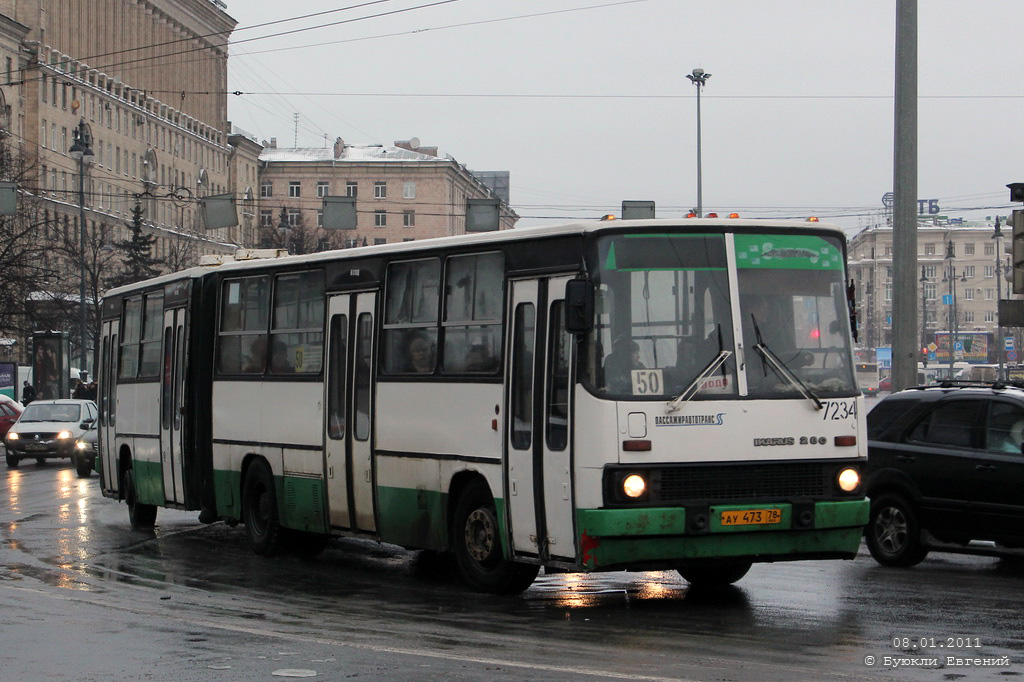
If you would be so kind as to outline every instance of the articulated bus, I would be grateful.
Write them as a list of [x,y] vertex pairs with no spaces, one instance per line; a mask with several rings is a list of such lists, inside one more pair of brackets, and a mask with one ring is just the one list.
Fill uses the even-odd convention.
[[200,522],[243,523],[256,553],[269,555],[286,548],[315,554],[333,536],[362,536],[408,548],[451,553],[465,581],[481,592],[514,593],[527,589],[542,566],[561,571],[676,570],[693,585],[738,581],[754,562],[855,557],[869,509],[860,480],[867,445],[862,396],[855,380],[845,266],[845,238],[840,229],[815,222],[691,219],[586,222],[264,259],[234,259],[111,290],[102,301],[99,444],[102,494],[126,502],[133,526],[152,527],[159,507],[199,511]]

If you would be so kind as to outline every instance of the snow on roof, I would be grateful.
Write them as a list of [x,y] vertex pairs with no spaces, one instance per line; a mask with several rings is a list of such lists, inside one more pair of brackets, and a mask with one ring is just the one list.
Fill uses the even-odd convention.
[[316,148],[284,148],[266,147],[260,152],[259,160],[275,162],[314,162],[335,161],[339,162],[392,161],[400,162],[415,161],[451,162],[455,160],[447,155],[440,157],[411,151],[397,147],[374,144],[351,145],[346,144],[341,156],[336,158],[332,147]]

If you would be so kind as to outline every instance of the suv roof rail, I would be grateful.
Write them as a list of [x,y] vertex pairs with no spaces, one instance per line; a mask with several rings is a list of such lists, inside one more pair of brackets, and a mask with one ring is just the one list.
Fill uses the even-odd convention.
[[946,379],[926,386],[920,386],[914,387],[914,389],[939,388],[990,388],[994,390],[1002,390],[1008,388],[1013,388],[1024,389],[1024,382],[1016,381],[990,381],[950,380]]

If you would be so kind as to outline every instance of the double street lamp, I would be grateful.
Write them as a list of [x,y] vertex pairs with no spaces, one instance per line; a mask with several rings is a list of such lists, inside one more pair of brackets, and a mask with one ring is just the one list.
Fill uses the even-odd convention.
[[711,77],[711,74],[705,73],[703,69],[699,68],[694,68],[692,73],[685,76],[697,87],[697,114],[696,118],[697,130],[697,194],[696,217],[700,218],[704,217],[702,207],[702,176],[701,153],[701,110],[700,97],[702,88],[706,85],[707,79]]
[[87,369],[87,319],[86,296],[86,227],[84,183],[86,168],[93,163],[95,156],[90,146],[91,139],[87,125],[83,118],[73,132],[73,143],[69,150],[69,154],[78,163],[78,191],[80,246],[80,296],[79,300],[80,316],[79,320],[80,326],[79,332],[80,340],[80,370]]
[[[953,240],[949,240],[945,257],[949,262],[946,274],[942,281],[948,283],[951,308],[949,314],[949,337],[948,341],[949,361],[949,379],[953,380],[954,368],[954,352],[957,341],[957,336],[959,328],[957,317],[956,272],[953,263],[955,256]],[[966,272],[961,275],[960,281],[966,283],[967,279]]]

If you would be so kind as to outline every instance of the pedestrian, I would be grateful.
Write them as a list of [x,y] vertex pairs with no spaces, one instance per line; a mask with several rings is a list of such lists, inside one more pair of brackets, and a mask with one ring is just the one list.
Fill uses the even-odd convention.
[[34,386],[26,380],[23,382],[22,393],[22,404],[27,405],[35,399],[36,393]]

